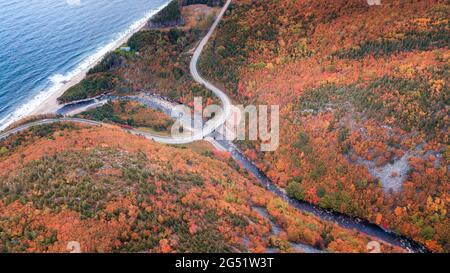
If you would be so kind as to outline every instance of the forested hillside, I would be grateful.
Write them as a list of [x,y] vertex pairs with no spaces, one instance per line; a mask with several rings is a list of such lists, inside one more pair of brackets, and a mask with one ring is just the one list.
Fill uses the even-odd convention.
[[152,28],[169,27],[175,27],[175,26],[183,24],[184,22],[181,12],[180,7],[178,0],[172,0],[168,5],[157,14],[149,20],[148,25],[148,27]]
[[[222,153],[206,147],[200,152],[195,152],[189,148],[171,147],[155,143],[143,138],[131,135],[114,126],[94,127],[69,124],[55,124],[36,127],[0,142],[0,251],[15,252],[67,252],[68,243],[74,241],[80,243],[82,252],[264,252],[274,248],[283,252],[298,251],[291,247],[293,243],[304,243],[327,251],[365,252],[367,243],[373,239],[353,231],[342,229],[331,223],[321,221],[314,217],[297,211],[262,187],[238,167],[227,153]],[[257,209],[266,211],[281,228],[281,233],[273,234],[269,220],[261,215]],[[383,243],[382,250],[386,252],[400,251]]]
[[[131,48],[130,52],[119,50],[109,53],[100,63],[90,70],[85,79],[65,92],[58,100],[65,103],[96,96],[105,93],[113,93],[119,95],[141,92],[157,93],[171,99],[187,103],[192,102],[194,96],[201,96],[206,99],[214,97],[209,91],[193,81],[189,72],[190,53],[200,38],[210,26],[214,18],[218,8],[214,8],[203,5],[185,6],[180,12],[180,8],[176,1],[161,12],[162,17],[169,16],[173,13],[182,14],[186,25],[172,28],[152,29],[145,29],[134,34],[125,45]],[[155,20],[159,20],[157,15]]]
[[449,194],[448,168],[450,157],[449,134],[449,89],[450,41],[449,22],[450,6],[448,1],[429,0],[417,1],[406,0],[396,1],[383,0],[381,6],[369,6],[365,0],[336,1],[332,0],[257,1],[235,0],[204,53],[200,65],[203,74],[226,87],[228,92],[238,101],[251,104],[280,104],[281,129],[279,150],[269,153],[259,153],[259,142],[242,142],[238,143],[260,167],[293,197],[352,215],[359,216],[422,242],[433,251],[450,251]]
[[[235,0],[202,55],[200,72],[226,91],[235,101],[246,104],[280,104],[280,147],[274,152],[260,153],[259,143],[247,141],[237,143],[260,168],[292,197],[351,215],[358,216],[417,240],[436,252],[450,251],[448,162],[450,158],[449,133],[449,6],[448,1],[383,0],[381,6],[369,6],[365,0],[336,1],[332,0]],[[282,251],[294,251],[291,243],[303,243],[331,251],[364,251],[371,238],[300,213],[256,184],[227,154],[208,149],[198,152],[188,147],[166,147],[125,133],[115,127],[92,128],[63,124],[38,127],[0,143],[0,249],[7,251],[65,251],[68,240],[80,241],[83,251],[139,251],[166,252],[267,251],[274,247]],[[211,24],[217,8],[186,6],[181,11],[187,26],[168,29],[146,29],[135,34],[128,42],[130,52],[118,50],[111,53],[89,72],[85,80],[68,90],[59,100],[64,103],[105,93],[121,95],[139,92],[156,93],[190,105],[194,96],[201,96],[211,103],[214,98],[210,92],[192,80],[188,66],[195,45]],[[131,103],[112,102],[102,107],[82,114],[85,118],[165,132],[171,121],[159,113]],[[269,222],[254,209],[263,208],[282,229],[281,234],[272,235]],[[383,252],[399,251],[384,244]],[[218,1],[193,1],[215,5]]]
[[128,126],[141,129],[142,130],[150,130],[153,132],[165,134],[169,134],[171,128],[174,123],[172,119],[161,111],[151,109],[140,103],[131,101],[123,101],[113,100],[100,107],[81,113],[77,117],[109,123],[118,124],[124,126]]

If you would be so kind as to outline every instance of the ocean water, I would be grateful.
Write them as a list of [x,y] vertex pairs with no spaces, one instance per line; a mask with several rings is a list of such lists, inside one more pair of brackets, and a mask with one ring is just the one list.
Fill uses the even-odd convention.
[[166,4],[169,0],[0,0],[0,129],[4,128],[9,123],[27,114],[31,111],[66,81],[95,62],[114,47],[117,41],[136,29],[143,21],[149,18]]

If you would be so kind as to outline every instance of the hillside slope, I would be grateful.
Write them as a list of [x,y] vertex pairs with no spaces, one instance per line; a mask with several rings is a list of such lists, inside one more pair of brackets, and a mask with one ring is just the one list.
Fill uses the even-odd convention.
[[203,55],[200,65],[203,74],[213,81],[223,85],[236,100],[248,104],[280,104],[280,148],[272,153],[261,153],[258,148],[260,143],[248,142],[239,143],[267,174],[293,197],[349,214],[359,216],[422,242],[434,251],[450,251],[449,198],[448,167],[450,156],[448,141],[449,131],[449,93],[450,37],[448,16],[450,9],[448,1],[429,0],[423,1],[383,1],[381,6],[369,6],[365,0],[336,1],[328,0],[262,1],[236,0]]
[[182,16],[186,26],[144,29],[136,33],[130,38],[125,46],[130,47],[130,52],[119,50],[110,53],[102,59],[102,61],[89,71],[85,79],[65,92],[58,100],[64,103],[97,96],[101,94],[108,93],[119,95],[124,95],[139,92],[157,93],[165,97],[187,103],[192,101],[194,96],[201,96],[213,101],[214,97],[211,92],[193,80],[189,72],[189,64],[192,51],[200,39],[210,27],[219,8],[201,5],[182,6],[181,11],[177,10]]
[[[11,137],[0,142],[0,250],[11,252],[66,252],[68,243],[73,241],[80,242],[82,252],[265,252],[271,246],[283,251],[300,251],[293,248],[291,243],[302,243],[330,251],[365,252],[367,243],[373,239],[356,232],[346,230],[290,208],[287,203],[268,192],[241,170],[227,154],[208,149],[199,152],[183,147],[169,147],[129,134],[114,126],[92,127],[65,123],[35,127],[30,130]],[[270,221],[275,221],[281,228],[282,233],[272,234]],[[401,250],[382,244],[382,250],[388,252]],[[266,211],[273,220],[264,217],[258,210]]]

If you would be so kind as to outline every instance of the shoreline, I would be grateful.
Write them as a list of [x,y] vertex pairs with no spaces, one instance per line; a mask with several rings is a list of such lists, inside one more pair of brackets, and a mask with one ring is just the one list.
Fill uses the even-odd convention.
[[[88,71],[100,63],[103,58],[107,53],[105,53],[99,58],[83,70],[74,75],[70,80],[66,82],[46,99],[39,104],[34,110],[24,117],[29,116],[44,114],[50,114],[56,112],[60,106],[61,106],[57,100],[57,98],[64,94],[68,89],[74,86],[82,81],[86,76]],[[115,50],[119,48],[126,43],[136,33],[144,29],[146,25],[149,18],[147,18],[134,30],[129,33],[117,41],[114,45],[109,52]],[[150,17],[151,18],[163,8],[165,7],[165,5],[155,11]]]
[[[107,47],[112,44],[109,49],[99,56],[94,55],[98,52],[94,52],[90,55],[86,57],[86,59],[78,64],[79,65],[90,58],[97,57],[94,61],[81,70],[77,72],[67,81],[61,83],[61,86],[57,87],[49,94],[43,94],[48,96],[36,105],[26,113],[21,114],[14,118],[7,120],[4,124],[0,124],[0,127],[6,127],[19,120],[32,116],[46,114],[53,114],[59,109],[61,105],[56,99],[70,88],[79,83],[86,77],[88,71],[99,63],[107,53],[116,50],[126,43],[136,33],[144,29],[149,19],[154,16],[168,5],[169,1],[167,3],[155,9],[151,10],[142,18],[132,23],[129,28],[123,31],[124,36],[115,41],[114,40],[107,43],[104,47]],[[37,97],[32,98],[32,99],[17,107],[15,111],[16,111]],[[40,91],[45,93],[45,90]],[[98,50],[101,51],[102,47]],[[36,96],[42,96],[40,94]]]

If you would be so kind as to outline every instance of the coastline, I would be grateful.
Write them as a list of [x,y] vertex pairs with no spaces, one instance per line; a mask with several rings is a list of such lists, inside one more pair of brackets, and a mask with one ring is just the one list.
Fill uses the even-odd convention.
[[[65,91],[82,81],[86,77],[87,73],[90,69],[94,67],[102,60],[105,55],[102,55],[101,57],[81,71],[74,75],[70,80],[66,82],[60,87],[51,94],[48,98],[44,100],[32,111],[26,116],[54,113],[58,109],[60,105],[57,98],[64,94]],[[117,41],[111,50],[115,50],[120,47],[128,41],[131,37],[133,35],[145,27],[145,22],[139,26],[136,30],[132,31],[124,37],[118,40]]]
[[[136,21],[126,30],[121,33],[127,33],[122,37],[118,38],[118,39],[107,44],[108,50],[104,50],[101,55],[97,56],[91,63],[75,74],[71,76],[69,80],[64,82],[58,87],[50,93],[46,95],[49,96],[40,102],[26,113],[14,119],[9,120],[3,124],[0,125],[0,127],[6,126],[21,119],[31,116],[45,114],[51,114],[56,112],[61,106],[57,100],[65,91],[82,81],[86,76],[88,71],[100,62],[108,52],[116,50],[124,44],[136,33],[144,29],[149,19],[155,15],[160,11],[167,6],[169,2],[155,9],[149,11],[143,18]],[[92,55],[87,57],[87,59],[92,58],[95,53]]]

